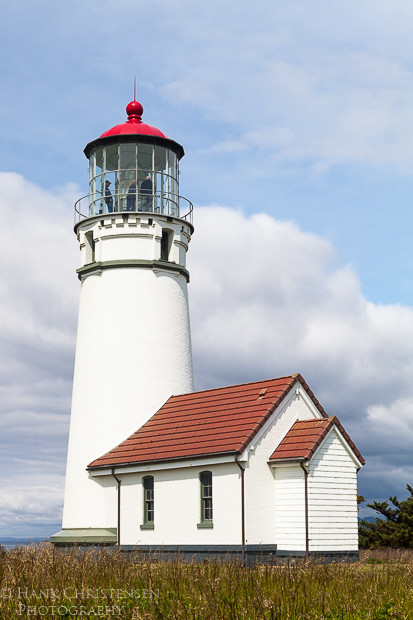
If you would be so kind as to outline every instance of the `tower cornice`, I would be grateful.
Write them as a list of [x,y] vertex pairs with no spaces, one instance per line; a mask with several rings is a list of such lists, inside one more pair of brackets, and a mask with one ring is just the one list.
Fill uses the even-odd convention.
[[154,271],[163,271],[184,276],[187,282],[189,282],[190,277],[187,269],[181,265],[159,260],[140,260],[136,259],[132,260],[126,259],[125,260],[105,261],[97,261],[89,264],[77,269],[77,273],[80,280],[81,280],[90,275],[95,275],[99,274],[105,270],[121,268],[137,268],[150,269]]

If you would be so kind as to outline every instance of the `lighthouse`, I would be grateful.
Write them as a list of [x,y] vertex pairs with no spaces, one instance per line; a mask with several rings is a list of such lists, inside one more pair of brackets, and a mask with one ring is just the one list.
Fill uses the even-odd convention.
[[75,206],[75,230],[82,254],[78,271],[81,287],[62,530],[50,538],[55,545],[118,544],[120,549],[180,555],[191,560],[230,557],[245,562],[273,562],[275,558],[320,556],[341,561],[358,558],[357,475],[365,461],[336,416],[328,414],[299,373],[194,392],[187,287],[186,255],[193,230],[191,203],[179,195],[179,163],[184,153],[182,146],[155,128],[142,122],[143,107],[135,100],[127,104],[127,121],[110,129],[84,148],[89,162],[89,191]]
[[152,416],[171,395],[193,392],[193,375],[187,287],[189,276],[186,266],[186,255],[193,230],[192,219],[192,204],[179,194],[179,163],[184,154],[184,148],[157,128],[142,122],[143,106],[135,100],[126,105],[127,121],[113,127],[85,146],[84,152],[89,162],[89,186],[87,195],[75,204],[75,229],[81,252],[81,264],[77,272],[81,285],[66,476],[62,530],[51,538],[53,542],[113,542],[116,519],[116,483],[106,477],[92,479],[86,469],[88,464],[123,441]]

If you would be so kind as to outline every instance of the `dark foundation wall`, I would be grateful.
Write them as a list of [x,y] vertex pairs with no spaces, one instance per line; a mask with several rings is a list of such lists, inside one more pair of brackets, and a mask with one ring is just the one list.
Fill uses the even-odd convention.
[[[147,560],[149,556],[153,556],[162,561],[181,559],[188,562],[202,562],[207,560],[216,561],[224,561],[243,560],[243,550],[241,545],[182,545],[146,546],[138,545],[134,546],[122,545],[121,550],[127,553],[136,554],[138,559],[140,555]],[[275,564],[298,560],[303,561],[306,553],[302,551],[277,551],[277,545],[245,545],[245,565],[251,566],[256,563]],[[335,552],[327,551],[325,552],[310,552],[309,557],[318,563],[348,562],[348,563],[359,561],[359,551],[345,551]]]

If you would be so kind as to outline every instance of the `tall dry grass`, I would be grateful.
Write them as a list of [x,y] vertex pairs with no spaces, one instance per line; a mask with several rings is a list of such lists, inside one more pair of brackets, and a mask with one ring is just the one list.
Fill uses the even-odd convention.
[[47,544],[15,548],[8,552],[0,552],[0,618],[6,620],[47,617],[64,618],[79,617],[137,619],[251,620],[280,619],[402,619],[413,618],[413,552],[370,551],[362,553],[361,561],[355,564],[288,563],[280,566],[260,566],[245,568],[235,562],[184,563],[177,558],[165,563],[155,556],[145,560],[135,554],[129,557],[114,549],[58,550]]

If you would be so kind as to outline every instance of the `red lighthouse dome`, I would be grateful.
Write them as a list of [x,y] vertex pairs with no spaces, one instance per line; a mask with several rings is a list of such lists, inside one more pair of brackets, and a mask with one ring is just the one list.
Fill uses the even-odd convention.
[[180,160],[184,154],[184,149],[180,144],[170,139],[167,135],[157,128],[146,123],[142,122],[143,107],[140,102],[133,100],[126,106],[126,110],[128,118],[124,123],[118,124],[102,133],[100,137],[87,144],[84,150],[86,157],[89,158],[93,151],[106,145],[115,144],[138,143],[156,145],[172,150]]
[[161,137],[167,139],[169,138],[165,134],[155,127],[142,122],[143,106],[135,100],[129,103],[126,108],[128,119],[125,123],[119,124],[104,132],[100,137],[102,138],[110,136],[130,134],[135,134]]

